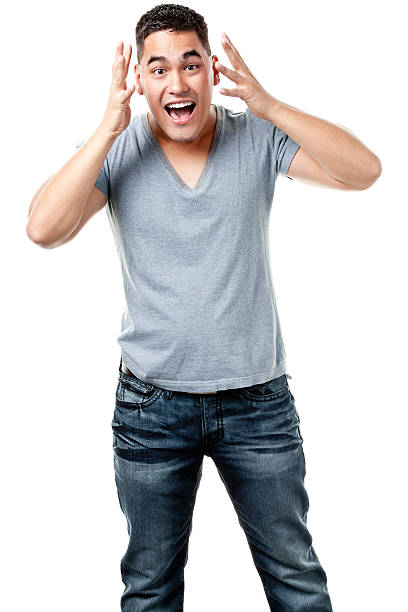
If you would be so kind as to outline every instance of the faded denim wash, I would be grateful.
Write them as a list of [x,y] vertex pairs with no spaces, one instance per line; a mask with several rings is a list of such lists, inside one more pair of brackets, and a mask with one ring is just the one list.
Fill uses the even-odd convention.
[[198,394],[164,389],[122,372],[120,364],[112,424],[115,480],[121,509],[126,517],[129,543],[120,565],[122,580],[125,586],[121,599],[121,612],[182,612],[184,596],[184,570],[187,560],[194,505],[201,477],[204,454],[212,458],[236,511],[239,523],[244,531],[271,610],[278,612],[332,612],[325,573],[312,545],[312,538],[306,524],[309,499],[304,484],[306,469],[298,414],[286,374],[260,384],[208,394]]

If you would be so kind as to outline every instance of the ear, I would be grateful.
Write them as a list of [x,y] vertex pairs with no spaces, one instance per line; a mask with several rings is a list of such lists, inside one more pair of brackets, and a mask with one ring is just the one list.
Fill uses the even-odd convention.
[[135,64],[134,68],[135,76],[136,89],[140,95],[144,95],[144,94],[141,75],[140,68],[138,64]]
[[214,75],[214,85],[218,85],[220,82],[220,74],[219,70],[215,67],[215,63],[218,61],[219,61],[217,56],[213,54],[212,59],[212,68]]

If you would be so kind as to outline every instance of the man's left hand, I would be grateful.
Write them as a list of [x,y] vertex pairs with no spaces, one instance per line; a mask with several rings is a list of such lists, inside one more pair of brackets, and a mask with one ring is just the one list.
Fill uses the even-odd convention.
[[214,64],[218,71],[236,83],[237,87],[233,89],[227,89],[223,88],[219,90],[221,94],[229,96],[241,98],[247,105],[254,115],[262,119],[267,119],[268,113],[270,117],[271,109],[277,104],[277,100],[272,97],[261,85],[253,75],[247,66],[237,50],[224,32],[221,37],[221,42],[226,53],[234,69],[228,68],[218,61]]

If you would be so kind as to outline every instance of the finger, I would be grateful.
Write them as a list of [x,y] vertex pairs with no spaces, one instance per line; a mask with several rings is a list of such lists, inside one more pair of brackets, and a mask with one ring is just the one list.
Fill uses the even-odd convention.
[[223,95],[234,97],[240,97],[240,95],[238,89],[238,88],[229,89],[223,88],[217,90]]
[[231,62],[231,63],[234,68],[238,68],[238,57],[227,37],[225,33],[224,32],[222,38],[221,36],[221,41],[225,52],[226,52],[228,58]]
[[126,74],[127,76],[128,72],[130,61],[132,54],[132,46],[129,44],[127,48],[126,61]]
[[240,76],[239,73],[225,66],[218,61],[216,63],[215,61],[215,66],[219,72],[220,72],[226,76],[226,77],[235,82],[238,82]]
[[121,47],[123,43],[120,41],[116,47],[116,50],[114,60],[112,67],[113,72],[116,68],[117,62],[120,55],[122,51]]
[[118,62],[117,60],[117,65],[115,81],[116,85],[119,89],[123,89],[125,81],[126,76],[125,75],[125,59],[123,55],[119,55]]
[[236,56],[242,60],[242,59],[237,49],[232,42],[225,32],[224,31],[224,36],[227,44],[232,50],[236,55]]
[[112,74],[113,80],[116,84],[117,80],[120,59],[122,56],[123,47],[123,43],[121,40],[117,46],[114,63],[112,67]]
[[224,37],[225,42],[226,40],[227,45],[229,45],[234,52],[235,53],[239,56],[239,53],[237,49],[234,45],[230,39],[226,34],[225,32],[223,33]]
[[225,33],[223,33],[222,39],[221,39],[225,50],[232,64],[235,68],[239,68],[240,64],[246,68],[248,68],[245,63],[243,59],[236,48]]
[[[132,53],[132,48],[130,44],[128,44],[126,50],[124,57],[125,57],[125,64],[124,68],[125,74],[124,73],[125,78],[125,80],[128,74],[129,65]],[[127,88],[126,79],[123,86],[123,87],[126,91]]]
[[122,96],[122,101],[123,103],[128,102],[131,96],[134,92],[136,88],[136,86],[137,85],[133,84],[125,91],[123,91]]
[[130,45],[127,45],[126,49],[124,53],[124,57],[125,61],[124,66],[124,78],[123,89],[125,90],[127,89],[126,78],[128,73],[128,69],[130,58]]

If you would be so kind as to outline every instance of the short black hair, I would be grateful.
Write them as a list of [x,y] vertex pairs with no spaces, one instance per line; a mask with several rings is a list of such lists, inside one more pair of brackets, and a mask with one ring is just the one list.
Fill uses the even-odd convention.
[[208,39],[208,28],[203,16],[188,7],[177,4],[160,4],[155,6],[150,10],[142,15],[136,26],[135,32],[136,38],[137,60],[138,64],[140,64],[143,53],[145,38],[152,33],[157,31],[168,30],[175,32],[186,31],[195,31],[199,38],[208,55],[211,56],[211,50]]

